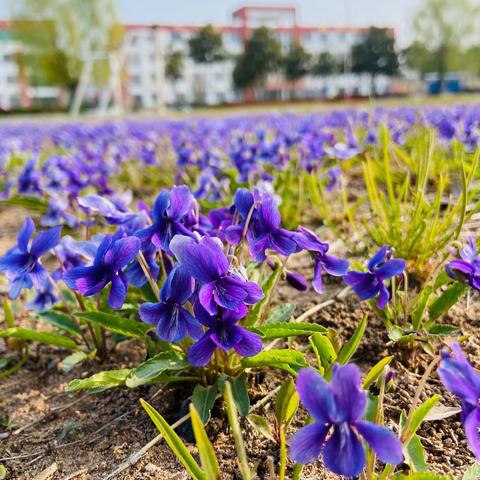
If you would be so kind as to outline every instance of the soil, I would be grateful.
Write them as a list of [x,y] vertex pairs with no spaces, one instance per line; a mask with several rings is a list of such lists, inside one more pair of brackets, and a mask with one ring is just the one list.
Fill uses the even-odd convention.
[[[66,394],[64,388],[71,379],[85,377],[102,370],[133,367],[145,358],[143,346],[135,341],[118,343],[107,363],[88,362],[65,374],[60,371],[59,361],[69,353],[57,348],[37,346],[22,369],[0,381],[0,420],[11,419],[8,427],[0,427],[0,461],[7,469],[7,478],[21,480],[42,479],[69,480],[104,479],[132,454],[140,449],[157,435],[155,428],[139,404],[140,397],[146,399],[172,424],[185,413],[184,401],[194,388],[191,384],[154,385],[134,389],[120,388],[98,394]],[[365,371],[386,355],[395,355],[392,366],[396,373],[393,379],[393,387],[385,395],[385,422],[396,431],[401,411],[410,407],[421,377],[432,358],[420,351],[414,358],[395,344],[389,343],[385,327],[369,310],[368,305],[359,303],[353,295],[324,308],[308,320],[336,329],[342,341],[348,339],[365,314],[369,315],[369,325],[353,360]],[[452,418],[424,423],[418,433],[426,452],[427,460],[432,470],[458,478],[474,460],[467,443],[457,414]],[[165,443],[159,443],[136,463],[114,478],[126,480],[177,480],[190,478]],[[223,479],[240,479],[233,440],[227,426],[223,405],[218,401],[207,430],[219,459]],[[259,479],[269,479],[269,463],[278,466],[278,448],[274,443],[262,437],[243,419],[242,424],[249,460]],[[472,335],[466,340],[465,348],[475,366],[480,367],[480,342],[474,335],[480,324],[480,305],[474,303],[467,308],[466,304],[452,308],[444,322],[460,326],[464,334]],[[298,292],[285,285],[280,286],[274,303],[296,302],[295,316],[337,294],[344,286],[335,279],[328,279],[323,296],[312,291]],[[272,369],[265,373],[252,371],[249,375],[249,393],[252,406],[262,399],[286,377],[283,373]],[[12,220],[10,211],[8,225],[0,211],[0,224],[9,228],[0,230],[0,254],[11,244],[11,231],[16,232],[24,217],[22,212]],[[458,402],[444,389],[435,375],[427,382],[422,398],[440,392],[443,406],[458,406]],[[340,478],[327,472],[317,463],[305,467],[301,478],[306,480],[321,479],[332,480]],[[302,256],[295,261],[295,270],[311,276],[311,260]],[[301,408],[288,433],[289,438],[303,423],[307,415]],[[255,413],[271,419],[273,402],[263,404]],[[6,350],[4,344],[0,344],[0,355]],[[196,455],[196,448],[190,444],[189,449]],[[298,338],[299,343],[305,344],[305,338]]]

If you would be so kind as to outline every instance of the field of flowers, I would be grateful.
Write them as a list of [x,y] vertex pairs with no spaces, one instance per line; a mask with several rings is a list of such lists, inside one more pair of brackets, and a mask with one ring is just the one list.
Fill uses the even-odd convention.
[[480,351],[479,324],[480,257],[476,246],[480,221],[480,105],[344,110],[310,114],[271,114],[187,120],[130,120],[95,123],[0,124],[0,292],[4,309],[0,316],[0,478],[25,479],[334,479],[338,478],[435,480],[480,478],[480,457]]

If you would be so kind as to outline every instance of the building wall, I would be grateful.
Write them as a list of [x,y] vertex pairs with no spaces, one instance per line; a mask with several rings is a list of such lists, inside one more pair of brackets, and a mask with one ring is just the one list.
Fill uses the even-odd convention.
[[21,77],[17,60],[17,55],[21,48],[12,40],[7,30],[0,30],[0,109],[7,110],[22,106],[22,98]]

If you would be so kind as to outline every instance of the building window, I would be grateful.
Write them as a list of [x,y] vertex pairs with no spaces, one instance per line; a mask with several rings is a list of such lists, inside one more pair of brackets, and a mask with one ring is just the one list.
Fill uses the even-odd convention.
[[130,80],[131,78],[131,83],[135,85],[138,85],[142,83],[142,79],[140,75],[131,75]]
[[132,34],[130,39],[131,45],[137,45],[139,41],[139,36],[136,34]]

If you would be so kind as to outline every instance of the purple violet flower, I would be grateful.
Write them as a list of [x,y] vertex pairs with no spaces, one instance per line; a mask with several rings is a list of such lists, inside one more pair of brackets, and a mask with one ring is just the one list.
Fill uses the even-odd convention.
[[238,321],[245,317],[248,312],[248,308],[244,305],[240,305],[236,310],[219,310],[218,314],[214,315],[210,315],[200,304],[195,304],[195,316],[199,322],[208,328],[207,332],[189,349],[188,356],[190,363],[195,366],[204,366],[208,364],[216,348],[228,351],[233,348],[238,355],[245,357],[253,356],[259,353],[262,349],[263,345],[260,337],[256,334],[249,331],[244,328],[237,325]]
[[31,288],[32,285],[39,289],[43,287],[48,278],[48,272],[40,262],[40,257],[59,244],[62,227],[57,227],[47,230],[39,232],[34,239],[30,242],[31,238],[35,231],[35,226],[31,218],[27,217],[17,236],[17,244],[4,255],[0,259],[0,272],[5,272],[10,282],[10,291],[9,296],[13,299],[17,298],[23,288]]
[[[226,228],[226,238],[228,242],[234,245],[238,245],[242,239],[243,232],[245,227],[245,224],[251,209],[254,206],[255,200],[254,194],[245,188],[240,188],[236,190],[234,197],[233,204],[235,210],[238,214],[240,221],[235,225],[228,225]],[[254,220],[255,216],[253,211],[250,221]]]
[[476,290],[480,291],[480,258],[477,254],[477,250],[473,238],[469,237],[468,242],[459,253],[461,258],[452,260],[446,264],[445,268],[448,275],[455,280],[467,284]]
[[361,300],[365,300],[375,298],[378,294],[377,305],[378,308],[383,309],[388,303],[390,299],[390,293],[386,287],[384,281],[395,276],[402,274],[406,267],[406,261],[402,259],[392,259],[393,251],[388,245],[384,245],[371,259],[368,264],[368,272],[350,271],[344,276],[345,283],[353,288]]
[[295,239],[299,247],[310,252],[314,259],[314,276],[312,282],[312,286],[317,293],[323,293],[323,288],[322,273],[326,272],[331,275],[336,276],[344,276],[349,268],[349,261],[326,254],[330,248],[329,244],[318,239],[317,234],[306,228],[300,227]]
[[298,251],[298,246],[295,240],[296,233],[287,230],[280,227],[281,221],[280,213],[273,197],[269,195],[265,195],[257,210],[257,215],[251,229],[252,235],[249,240],[250,250],[251,254],[255,261],[260,262],[264,261],[266,258],[265,250],[271,249],[282,255],[287,256]]
[[247,281],[238,271],[231,269],[230,263],[223,250],[221,241],[214,237],[204,237],[197,243],[194,239],[180,235],[176,235],[169,246],[179,262],[189,273],[195,279],[202,284],[199,293],[199,300],[201,304],[209,314],[213,315],[217,313],[217,306],[236,311],[242,304],[255,304],[263,298],[263,293],[261,287],[255,283]]
[[63,274],[63,279],[67,286],[73,290],[78,290],[85,296],[90,296],[99,292],[107,285],[111,282],[111,288],[108,299],[108,303],[111,308],[117,309],[121,308],[125,300],[128,286],[128,281],[126,275],[122,269],[134,260],[140,249],[140,240],[134,236],[119,238],[116,236],[106,235],[98,248],[94,261],[92,266],[85,266],[75,267],[68,270]]
[[158,248],[166,252],[170,252],[169,246],[172,239],[175,235],[179,234],[193,237],[193,233],[185,226],[185,221],[192,212],[195,206],[195,200],[188,187],[184,185],[182,186],[175,186],[170,190],[162,190],[156,199],[152,210],[153,224],[145,229],[140,230],[135,234],[142,240],[142,246],[146,246],[151,241]]
[[177,265],[169,274],[161,290],[160,299],[160,303],[145,303],[140,306],[139,312],[141,320],[145,323],[157,326],[156,331],[159,338],[168,342],[178,342],[184,339],[187,332],[193,339],[199,339],[203,332],[200,324],[183,305],[192,297],[194,289],[194,281],[185,269]]
[[290,455],[295,462],[304,464],[316,461],[321,454],[326,468],[337,474],[349,477],[355,477],[361,474],[365,464],[366,456],[361,437],[384,463],[400,464],[403,459],[401,442],[393,432],[382,426],[363,420],[367,402],[367,393],[361,389],[361,376],[358,367],[352,364],[342,366],[336,363],[333,369],[331,382],[327,383],[318,373],[310,369],[301,369],[298,375],[296,387],[303,405],[315,421],[300,429],[294,436],[290,445]]
[[454,343],[450,345],[452,352],[442,350],[442,359],[437,372],[444,386],[453,394],[460,398],[462,403],[461,420],[463,424],[468,442],[476,458],[480,461],[480,440],[479,436],[480,420],[480,374],[471,365],[463,353],[458,343]]
[[46,280],[42,288],[36,290],[36,294],[34,298],[26,304],[26,308],[41,312],[46,310],[56,303],[58,300],[57,296],[55,295],[52,283],[48,280]]

